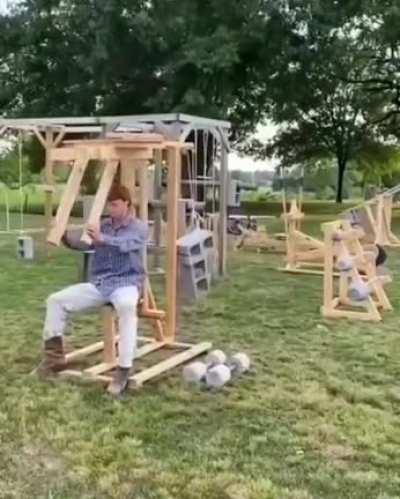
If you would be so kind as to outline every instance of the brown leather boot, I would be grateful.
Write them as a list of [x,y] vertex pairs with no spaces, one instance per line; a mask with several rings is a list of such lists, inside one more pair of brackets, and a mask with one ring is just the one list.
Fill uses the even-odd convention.
[[130,368],[117,367],[113,375],[113,378],[108,387],[107,392],[111,395],[116,398],[120,397],[127,387],[129,382]]
[[63,338],[60,336],[56,336],[44,341],[43,358],[37,369],[37,372],[40,377],[47,377],[52,376],[62,370],[66,368],[67,363],[66,361],[63,342]]

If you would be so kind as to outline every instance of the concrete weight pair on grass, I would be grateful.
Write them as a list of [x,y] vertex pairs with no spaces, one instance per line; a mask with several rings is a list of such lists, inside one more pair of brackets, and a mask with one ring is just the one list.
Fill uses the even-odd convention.
[[186,382],[199,384],[203,382],[210,388],[219,388],[223,386],[231,380],[232,376],[237,376],[242,374],[250,369],[250,358],[244,353],[238,353],[234,355],[227,361],[226,355],[220,350],[214,350],[207,355],[205,362],[197,361],[186,366],[183,370],[183,377]]
[[373,291],[372,287],[373,283],[379,281],[383,285],[392,281],[390,275],[379,275],[370,280],[366,282],[361,279],[354,279],[349,287],[348,291],[348,295],[351,300],[356,301],[363,301],[367,299]]

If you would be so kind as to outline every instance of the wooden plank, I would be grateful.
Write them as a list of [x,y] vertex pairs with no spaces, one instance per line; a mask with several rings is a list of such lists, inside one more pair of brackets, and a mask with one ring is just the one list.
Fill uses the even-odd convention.
[[78,153],[77,149],[76,149],[72,147],[63,147],[61,148],[54,148],[50,151],[49,156],[51,161],[56,162],[56,161],[68,163],[68,162],[75,161],[77,157]]
[[41,144],[44,149],[46,149],[46,145],[47,146],[45,138],[44,139],[42,135],[39,131],[37,127],[33,127],[33,131],[38,140]]
[[165,319],[166,315],[164,311],[160,310],[153,309],[147,308],[149,309],[144,309],[140,311],[138,315],[140,317],[157,320],[160,321]]
[[[156,201],[157,203],[161,203],[162,191],[162,150],[155,150],[154,153],[155,170],[154,175],[154,199],[151,201]],[[162,244],[162,209],[154,204],[154,241],[156,248],[160,248]],[[161,265],[159,252],[156,251],[154,254],[154,267],[158,269]]]
[[58,377],[60,378],[76,380],[84,382],[98,382],[104,385],[108,385],[112,380],[112,376],[96,375],[97,376],[91,375],[87,375],[85,372],[77,370],[66,369],[58,373]]
[[334,257],[333,250],[332,229],[327,226],[323,226],[324,234],[325,251],[324,262],[324,268],[323,291],[323,305],[327,310],[334,297],[333,282],[333,273]]
[[62,237],[65,231],[72,208],[80,189],[81,182],[88,163],[88,157],[82,153],[74,165],[63,193],[52,228],[49,233],[47,240],[50,244],[59,245]]
[[90,139],[76,139],[65,141],[68,144],[76,144],[93,143],[102,144],[126,142],[139,143],[160,143],[164,142],[164,136],[160,134],[154,133],[147,133],[139,132],[141,133],[129,132],[107,132],[104,138]]
[[378,322],[382,320],[382,318],[379,313],[376,314],[372,312],[352,311],[342,310],[336,309],[332,309],[329,307],[321,307],[321,312],[324,317],[336,319],[337,318],[344,318],[352,320],[358,320]]
[[66,130],[64,129],[62,129],[58,134],[54,140],[53,145],[53,147],[58,147],[59,143],[60,144],[64,137],[66,133]]
[[100,226],[100,218],[106,204],[108,195],[117,171],[119,162],[118,160],[108,160],[105,165],[103,172],[95,197],[92,207],[81,238],[81,241],[92,245],[92,240],[87,231],[87,227],[91,225]]
[[132,202],[131,211],[132,215],[134,213],[136,200],[136,163],[134,160],[125,158],[120,160],[120,183],[124,186],[129,190]]
[[[110,362],[104,362],[96,365],[92,367],[88,368],[83,371],[86,374],[92,375],[97,376],[95,375],[101,374],[115,368],[118,365],[118,361],[117,357],[114,361]],[[143,357],[148,354],[155,351],[159,350],[165,346],[165,342],[152,342],[147,344],[137,349],[134,358],[136,360]]]
[[115,317],[113,308],[110,306],[106,306],[101,308],[101,313],[103,333],[104,348],[103,353],[103,359],[104,363],[114,363],[116,360],[116,336]]
[[167,203],[167,228],[166,283],[166,330],[165,334],[167,339],[172,342],[175,338],[176,333],[177,282],[177,236],[178,232],[177,205],[180,181],[181,173],[181,159],[180,150],[176,148],[168,148],[167,152],[168,156],[168,180]]
[[219,268],[219,274],[223,277],[226,273],[227,249],[227,220],[228,210],[227,203],[228,195],[227,191],[228,177],[228,153],[225,146],[221,143],[221,154],[220,177],[220,188],[219,199],[220,203],[219,210],[220,215],[219,232],[219,244],[218,248]]
[[[162,321],[158,319],[153,321],[153,325],[155,333],[155,339],[158,341],[163,341],[164,339],[164,326]],[[157,307],[154,295],[149,281],[148,280],[148,285],[147,289],[149,301],[149,305],[154,309]],[[165,319],[165,315],[163,319],[164,321]]]
[[[67,363],[74,361],[84,358],[92,354],[103,350],[104,346],[104,341],[100,341],[95,343],[94,343],[82,348],[73,351],[65,355]],[[115,337],[115,341],[118,342],[120,336],[116,335]]]
[[130,385],[134,388],[140,387],[144,383],[178,366],[183,364],[189,360],[200,355],[205,352],[211,349],[212,345],[210,342],[205,342],[193,346],[187,350],[179,353],[161,362],[130,377]]
[[[47,127],[45,133],[45,139],[44,143],[45,153],[45,178],[46,184],[55,187],[55,182],[53,172],[53,164],[50,158],[50,153],[53,143],[53,130]],[[52,225],[53,213],[53,204],[54,192],[49,190],[45,190],[45,217],[46,235],[49,236]],[[40,135],[39,131],[37,135]]]
[[[68,162],[76,160],[77,156],[79,155],[79,151],[85,151],[89,158],[94,160],[105,161],[119,159],[138,159],[148,160],[152,158],[153,153],[151,148],[144,148],[143,145],[138,145],[129,149],[116,148],[113,144],[104,144],[96,145],[85,144],[74,147],[70,145],[51,149],[50,158],[53,161]],[[67,145],[67,140],[62,143]]]

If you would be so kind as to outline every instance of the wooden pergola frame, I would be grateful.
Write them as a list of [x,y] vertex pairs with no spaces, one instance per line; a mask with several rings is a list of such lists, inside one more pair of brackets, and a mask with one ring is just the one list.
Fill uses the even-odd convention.
[[[60,147],[53,145],[48,152],[49,167],[53,167],[57,161],[70,165],[71,171],[56,214],[47,238],[48,243],[58,246],[66,229],[73,205],[78,195],[83,175],[90,160],[96,160],[104,165],[96,196],[88,219],[87,224],[98,224],[106,202],[108,193],[118,174],[121,182],[129,188],[134,196],[138,197],[139,217],[147,222],[148,209],[147,168],[152,162],[165,158],[168,170],[167,189],[167,208],[166,287],[165,311],[158,309],[148,279],[145,284],[139,310],[139,316],[152,322],[154,330],[154,338],[139,338],[139,343],[145,343],[136,351],[136,358],[164,349],[179,349],[178,353],[135,374],[130,378],[130,386],[137,387],[149,380],[211,349],[211,343],[207,342],[195,344],[176,342],[177,272],[178,202],[180,189],[181,155],[190,145],[186,143],[165,140],[162,135],[140,133],[119,137],[68,141],[64,141]],[[113,311],[106,307],[103,314],[104,340],[67,354],[67,361],[72,362],[86,357],[96,352],[103,351],[103,362],[82,370],[68,368],[60,373],[61,377],[82,379],[107,383],[112,379],[109,373],[118,363],[115,346],[119,339],[114,326]],[[90,239],[84,228],[82,242],[91,243]],[[146,254],[143,262],[146,266]]]
[[[62,143],[63,138],[68,134],[87,133],[97,134],[99,137],[122,128],[139,130],[143,132],[152,132],[161,133],[166,139],[182,143],[186,141],[192,130],[206,130],[214,135],[221,146],[221,157],[219,181],[219,212],[220,218],[218,226],[218,269],[221,276],[226,275],[227,247],[228,184],[228,156],[230,149],[228,136],[231,125],[228,121],[212,119],[180,113],[155,114],[87,117],[72,117],[0,119],[0,137],[8,130],[22,129],[33,132],[45,149],[46,156],[45,165],[46,194],[45,199],[45,213],[47,230],[50,230],[55,184],[49,153],[51,149]],[[154,221],[159,229],[157,232],[161,233],[161,215]],[[161,183],[160,168],[156,168],[156,182]]]

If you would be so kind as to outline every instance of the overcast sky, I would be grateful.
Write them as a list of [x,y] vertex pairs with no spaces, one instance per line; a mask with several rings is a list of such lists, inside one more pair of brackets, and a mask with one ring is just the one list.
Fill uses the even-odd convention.
[[10,0],[0,0],[0,10],[4,10],[5,9],[7,4],[8,4]]
[[[255,161],[249,157],[240,157],[234,153],[230,153],[229,164],[230,169],[256,170],[257,169],[273,169],[275,163],[267,161]],[[273,134],[274,128],[270,126],[260,127],[258,134],[260,138],[269,138]],[[8,4],[14,3],[18,0],[0,0],[0,11],[4,11]]]

